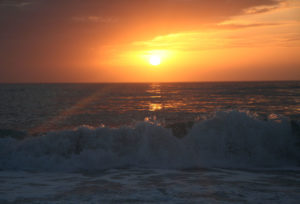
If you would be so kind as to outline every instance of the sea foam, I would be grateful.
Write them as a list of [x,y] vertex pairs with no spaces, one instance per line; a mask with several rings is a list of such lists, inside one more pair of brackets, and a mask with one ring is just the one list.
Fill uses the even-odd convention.
[[20,140],[13,137],[6,137],[0,138],[0,170],[63,171],[100,170],[112,168],[125,168],[129,167],[142,168],[160,168],[173,169],[219,167],[230,168],[248,168],[297,167],[300,163],[299,133],[295,132],[293,126],[289,120],[284,118],[272,118],[268,120],[261,120],[246,112],[231,111],[227,112],[218,112],[209,119],[195,122],[184,137],[177,137],[173,135],[172,129],[148,122],[139,122],[133,127],[108,128],[104,127],[93,128],[87,127],[80,127],[74,130],[51,132],[35,137],[30,137]]

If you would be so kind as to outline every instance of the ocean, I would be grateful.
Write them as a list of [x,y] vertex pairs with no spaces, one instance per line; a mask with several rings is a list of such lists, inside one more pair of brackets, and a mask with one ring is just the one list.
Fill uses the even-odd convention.
[[143,83],[63,84],[0,84],[0,203],[299,203],[300,197],[300,81],[289,81],[287,82],[237,82],[183,83]]

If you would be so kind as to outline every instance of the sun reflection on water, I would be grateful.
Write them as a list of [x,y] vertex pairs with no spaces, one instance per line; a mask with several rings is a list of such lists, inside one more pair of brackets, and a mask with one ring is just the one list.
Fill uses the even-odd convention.
[[150,104],[149,106],[149,110],[152,111],[157,111],[162,109],[162,107],[163,109],[162,104]]
[[150,84],[150,86],[148,90],[146,91],[149,95],[150,94],[149,98],[154,100],[151,100],[148,107],[148,110],[153,112],[154,111],[158,111],[163,109],[163,106],[161,102],[161,85],[156,83],[152,84]]

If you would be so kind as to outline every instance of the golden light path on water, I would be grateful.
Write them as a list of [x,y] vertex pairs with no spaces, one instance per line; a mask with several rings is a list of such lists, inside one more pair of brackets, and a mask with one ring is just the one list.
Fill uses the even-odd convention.
[[98,91],[91,95],[87,97],[80,100],[72,106],[69,108],[60,112],[55,116],[45,121],[39,125],[38,125],[30,130],[29,131],[30,134],[33,134],[43,132],[47,130],[51,130],[55,128],[58,124],[66,120],[72,116],[72,115],[76,114],[81,110],[90,105],[93,101],[98,100],[99,100],[99,97],[104,96],[111,90],[111,87],[107,86],[109,87],[104,87]]
[[[109,86],[103,86],[92,94],[86,97],[79,100],[75,104],[68,108],[59,112],[55,116],[51,117],[47,120],[43,121],[28,131],[31,134],[35,134],[52,130],[59,129],[60,125],[75,115],[80,115],[78,114],[83,113],[94,114],[89,112],[90,108],[94,108],[94,107],[99,101],[108,99],[107,98],[113,90],[113,87]],[[151,112],[164,111],[164,109],[171,109],[175,110],[186,105],[185,103],[172,100],[168,100],[162,99],[162,92],[160,83],[150,83],[145,91],[145,94],[149,94],[145,97],[141,97],[137,96],[132,97],[128,97],[122,98],[137,104],[140,108],[141,111],[147,111]],[[120,113],[125,112],[130,110],[130,107],[121,105],[119,111]],[[140,101],[136,101],[139,97]],[[176,94],[175,92],[170,94]]]

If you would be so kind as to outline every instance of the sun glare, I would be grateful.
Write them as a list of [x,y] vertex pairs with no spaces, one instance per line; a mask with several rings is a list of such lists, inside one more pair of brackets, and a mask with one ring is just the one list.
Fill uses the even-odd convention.
[[161,62],[161,58],[160,57],[156,55],[152,55],[151,57],[150,55],[149,63],[154,66],[156,66],[160,64]]

